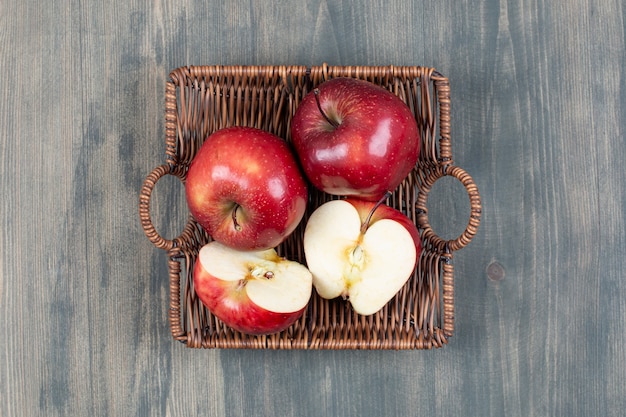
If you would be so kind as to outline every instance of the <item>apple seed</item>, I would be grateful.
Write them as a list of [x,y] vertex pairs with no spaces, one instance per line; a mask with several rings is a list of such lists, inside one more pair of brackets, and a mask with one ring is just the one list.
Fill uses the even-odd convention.
[[360,269],[363,265],[364,261],[364,252],[361,246],[359,245],[358,245],[350,252],[349,259],[351,266],[355,266]]
[[251,276],[256,279],[264,278],[270,280],[268,279],[272,279],[275,275],[273,271],[268,270],[262,266],[255,266],[250,272]]

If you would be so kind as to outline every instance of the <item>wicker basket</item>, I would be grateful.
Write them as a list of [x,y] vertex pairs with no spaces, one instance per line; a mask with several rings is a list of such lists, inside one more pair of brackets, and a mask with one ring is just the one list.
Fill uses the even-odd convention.
[[[166,85],[165,128],[165,163],[154,169],[147,177],[140,192],[139,215],[146,235],[155,246],[166,251],[169,259],[170,295],[169,319],[173,338],[193,348],[332,349],[426,349],[443,346],[454,332],[454,293],[453,252],[465,247],[473,238],[480,222],[481,208],[480,196],[473,179],[462,169],[453,164],[450,131],[450,91],[448,79],[433,69],[421,67],[340,67],[324,65],[309,68],[304,66],[205,66],[183,67],[172,71]],[[174,175],[184,183],[189,165],[205,138],[218,129],[233,125],[246,125],[268,130],[289,141],[291,118],[302,98],[317,85],[328,79],[339,76],[362,78],[391,90],[408,104],[414,113],[422,134],[421,155],[416,167],[388,200],[388,204],[402,211],[417,224],[422,240],[423,250],[412,277],[398,294],[378,313],[365,317],[354,313],[348,303],[340,299],[325,300],[314,294],[302,318],[285,331],[270,336],[250,336],[234,331],[211,314],[201,303],[194,292],[192,272],[199,249],[211,239],[191,216],[179,237],[169,240],[159,235],[152,222],[150,214],[150,198],[156,183],[165,175]],[[469,223],[462,234],[454,240],[444,240],[433,232],[428,219],[427,200],[429,192],[436,181],[445,175],[455,177],[464,185],[470,200]],[[282,256],[305,263],[302,247],[303,230],[308,213],[331,197],[311,188],[310,205],[300,226],[277,250]]]

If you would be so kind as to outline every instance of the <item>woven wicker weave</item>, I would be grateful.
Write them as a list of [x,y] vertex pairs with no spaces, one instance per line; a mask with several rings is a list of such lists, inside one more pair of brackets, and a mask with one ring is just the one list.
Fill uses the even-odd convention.
[[[450,91],[448,79],[433,69],[421,67],[344,67],[323,65],[309,68],[302,66],[206,66],[184,67],[172,71],[166,85],[165,130],[166,161],[147,176],[140,193],[139,214],[146,235],[155,246],[167,252],[170,281],[170,301],[169,318],[173,338],[195,348],[334,349],[428,349],[446,344],[454,329],[454,286],[453,253],[467,245],[473,238],[480,222],[481,208],[480,196],[472,177],[453,163],[450,132]],[[388,204],[402,211],[418,225],[424,249],[412,277],[398,294],[378,313],[366,317],[355,314],[348,303],[340,299],[324,300],[314,293],[304,316],[288,329],[278,334],[266,336],[249,336],[232,330],[215,317],[201,304],[194,291],[192,273],[198,250],[211,239],[190,216],[180,236],[170,240],[158,235],[150,217],[150,198],[156,183],[165,175],[172,175],[184,182],[189,165],[205,138],[218,129],[233,125],[251,126],[267,130],[289,141],[291,117],[303,97],[317,85],[328,79],[340,76],[361,78],[387,88],[406,102],[414,113],[422,134],[421,155],[416,167],[388,200]],[[456,239],[444,240],[434,233],[428,221],[427,198],[433,184],[442,176],[454,176],[464,185],[470,200],[469,221],[463,233]],[[305,263],[302,247],[303,230],[309,213],[331,197],[311,188],[310,205],[299,228],[277,250],[282,256]]]

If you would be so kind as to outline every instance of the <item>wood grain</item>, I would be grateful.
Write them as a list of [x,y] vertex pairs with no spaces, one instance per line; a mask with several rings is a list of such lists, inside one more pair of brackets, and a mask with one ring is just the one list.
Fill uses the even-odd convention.
[[[377,1],[367,3],[312,1],[245,2],[113,1],[101,3],[60,0],[43,7],[35,0],[0,2],[0,181],[2,226],[0,252],[0,416],[70,415],[119,416],[210,415],[353,416],[409,415],[554,416],[621,415],[626,407],[626,350],[625,211],[624,134],[626,130],[625,7],[619,0],[431,2]],[[138,193],[145,176],[164,159],[163,136],[164,84],[170,70],[186,64],[318,64],[325,61],[337,65],[422,65],[435,67],[451,79],[454,161],[469,172],[480,188],[484,209],[480,232],[468,247],[455,254],[455,334],[448,346],[436,351],[394,352],[314,352],[191,350],[171,340],[167,318],[168,294],[166,255],[149,244],[138,222]],[[454,235],[467,221],[467,199],[454,181],[441,181],[430,201],[431,222],[440,233]],[[158,230],[168,237],[178,234],[187,216],[179,182],[166,180],[155,189],[152,211]],[[504,275],[494,280],[487,272],[490,265],[499,265]]]

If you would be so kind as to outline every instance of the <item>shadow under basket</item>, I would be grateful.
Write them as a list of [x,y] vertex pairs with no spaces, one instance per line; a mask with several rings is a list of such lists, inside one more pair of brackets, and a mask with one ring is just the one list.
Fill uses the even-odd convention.
[[[170,284],[169,320],[173,338],[193,348],[314,349],[428,349],[445,345],[454,332],[454,282],[453,253],[471,242],[480,223],[481,209],[480,195],[472,178],[463,169],[453,164],[450,131],[450,89],[448,79],[432,68],[416,66],[405,67],[331,66],[325,64],[320,66],[194,66],[175,69],[165,87],[165,162],[148,175],[140,192],[139,215],[146,236],[156,247],[167,252]],[[176,176],[184,184],[190,163],[206,137],[216,130],[233,125],[251,126],[269,131],[289,142],[291,119],[302,98],[322,82],[339,76],[363,79],[388,89],[405,101],[415,115],[421,134],[420,157],[414,169],[386,202],[407,215],[418,227],[423,249],[413,274],[406,284],[382,310],[372,316],[362,316],[355,313],[348,302],[342,299],[326,300],[314,293],[302,317],[285,331],[268,336],[250,336],[231,329],[210,313],[196,296],[193,286],[193,268],[200,248],[212,239],[196,222],[191,215],[180,236],[170,240],[164,238],[155,230],[150,213],[150,199],[156,183],[165,175]],[[469,195],[470,205],[469,222],[461,235],[452,240],[444,240],[433,232],[428,220],[427,199],[434,182],[445,176],[452,176],[460,181]],[[306,219],[316,207],[333,198],[310,187],[309,207],[299,227],[277,250],[281,256],[306,264],[302,242]]]

